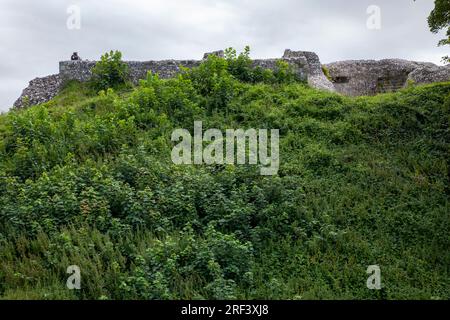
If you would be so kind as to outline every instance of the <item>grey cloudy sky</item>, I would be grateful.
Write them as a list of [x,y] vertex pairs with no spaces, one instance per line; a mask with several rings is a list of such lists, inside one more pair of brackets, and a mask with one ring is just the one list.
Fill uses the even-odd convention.
[[[328,0],[123,0],[0,0],[0,111],[8,109],[32,78],[58,73],[58,61],[68,59],[74,50],[84,59],[95,60],[103,53],[112,49],[121,50],[127,60],[188,59],[200,59],[205,52],[232,46],[240,50],[247,44],[252,48],[252,58],[280,57],[285,49],[316,51],[324,63],[341,60],[362,59],[402,58],[440,63],[440,59],[449,49],[435,47],[440,37],[429,32],[426,19],[433,6],[433,0]],[[366,11],[371,4],[381,8],[381,30],[367,29],[366,23],[369,16]],[[66,23],[69,16],[66,9],[72,5],[78,5],[81,10],[81,29],[69,30]]]

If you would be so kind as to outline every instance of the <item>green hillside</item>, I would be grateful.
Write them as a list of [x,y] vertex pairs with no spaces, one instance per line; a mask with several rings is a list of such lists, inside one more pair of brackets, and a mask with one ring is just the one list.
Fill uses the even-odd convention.
[[[449,198],[450,120],[450,83],[406,88],[400,92],[369,97],[351,98],[312,89],[294,79],[282,64],[278,72],[258,71],[250,74],[239,58],[229,61],[211,56],[204,64],[173,79],[163,80],[151,75],[137,87],[103,91],[98,94],[87,84],[71,83],[53,100],[45,104],[0,115],[0,297],[6,299],[339,299],[450,299],[450,202]],[[202,120],[204,128],[263,128],[280,130],[280,167],[277,176],[261,176],[257,165],[174,165],[171,160],[171,132],[178,127],[192,131],[195,120]],[[380,265],[382,290],[369,290],[366,285],[368,265]],[[66,268],[77,264],[81,270],[81,290],[68,290]]]

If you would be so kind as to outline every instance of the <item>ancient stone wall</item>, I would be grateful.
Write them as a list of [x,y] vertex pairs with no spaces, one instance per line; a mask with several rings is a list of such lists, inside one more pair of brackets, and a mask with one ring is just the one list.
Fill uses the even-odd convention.
[[441,82],[450,81],[450,64],[442,67],[436,66],[422,66],[416,69],[408,75],[408,81],[412,81],[412,83],[424,84],[437,82]]
[[58,74],[40,78],[36,78],[30,81],[28,87],[24,89],[21,95],[14,104],[15,108],[27,107],[28,106],[40,104],[48,101],[54,98],[59,92],[62,84],[62,80]]
[[[330,80],[325,76],[318,56],[314,52],[294,51],[287,49],[281,59],[289,63],[294,69],[300,79],[307,81],[310,86],[319,89],[338,92],[350,96],[373,95],[379,93],[396,91],[406,86],[409,82],[419,84],[437,82],[450,81],[450,66],[440,67],[430,63],[418,62],[396,59],[387,59],[378,61],[372,60],[356,60],[336,62],[324,66],[329,70]],[[43,103],[48,101],[57,95],[63,83],[70,80],[87,81],[92,78],[92,68],[96,65],[95,61],[81,60],[77,61],[63,61],[59,63],[60,74],[32,80],[21,96],[14,104],[16,108]],[[203,60],[161,60],[163,61],[130,61],[124,62],[128,65],[131,81],[136,84],[146,77],[148,71],[159,74],[160,78],[170,78],[180,72],[181,66],[188,68],[197,67]],[[267,69],[276,70],[278,59],[258,59],[253,61],[253,66]],[[222,50],[204,54],[204,60],[211,54],[223,57],[224,53]]]
[[406,86],[410,80],[417,84],[421,84],[445,81],[450,81],[450,76],[449,67],[440,67],[431,63],[417,62],[398,59],[386,59],[377,61],[373,60],[354,60],[331,63],[324,66],[328,69],[335,88],[337,92],[351,96],[374,95],[380,93],[391,92],[396,91]]
[[334,85],[325,75],[323,71],[321,62],[317,54],[313,52],[301,51],[291,51],[290,49],[286,49],[282,58],[291,64],[304,65],[302,69],[306,71],[307,77],[307,81],[310,86],[314,88],[330,91],[335,91]]
[[[21,96],[13,106],[20,107],[46,102],[55,96],[59,91],[61,84],[71,80],[75,80],[83,82],[89,81],[92,76],[92,68],[96,65],[96,61],[80,60],[75,61],[61,61],[59,64],[59,75],[34,79],[30,84],[23,92]],[[312,86],[321,89],[330,90],[334,90],[331,84],[324,75],[321,69],[321,65],[318,57],[315,53],[307,52],[286,50],[284,55],[281,59],[288,62],[292,66],[297,74],[298,78],[308,82]],[[164,60],[160,61],[125,61],[128,66],[130,80],[137,85],[140,79],[145,79],[148,72],[157,73],[159,77],[165,79],[173,77],[181,71],[181,67],[192,68],[201,64],[202,60]],[[253,61],[253,66],[267,69],[276,70],[278,59],[258,59]],[[205,53],[203,59],[206,59],[211,53],[223,58],[224,54],[222,50],[209,53]]]
[[[144,79],[149,71],[153,73],[158,73],[161,78],[165,79],[173,77],[180,72],[180,66],[191,68],[198,66],[203,60],[163,60],[161,61],[126,61],[129,70],[130,80],[134,83],[138,83],[139,79]],[[321,73],[320,62],[316,54],[307,52],[293,52],[287,49],[292,55],[288,57],[283,56],[281,59],[286,61],[292,65],[299,78],[306,81],[309,75]],[[79,61],[63,61],[59,63],[60,76],[63,81],[76,80],[84,82],[89,80],[92,76],[91,70],[95,65],[96,61],[77,60]],[[261,67],[267,69],[276,70],[278,59],[257,59],[253,61],[253,67]],[[223,51],[217,51],[210,53],[205,53],[204,60],[208,55],[212,54],[223,57]],[[298,56],[293,56],[294,53]],[[306,54],[310,55],[307,58]],[[312,59],[311,62],[308,58]]]
[[[164,79],[172,77],[180,72],[180,66],[191,68],[199,65],[201,61],[193,60],[164,60],[160,61],[128,61],[124,62],[128,65],[130,79],[133,83],[137,84],[140,79],[146,78],[147,72],[150,71],[154,73],[158,73],[160,77]],[[94,61],[77,60],[79,61],[63,61],[59,63],[60,76],[63,81],[76,80],[83,82],[88,81],[92,76],[92,69],[97,62]]]

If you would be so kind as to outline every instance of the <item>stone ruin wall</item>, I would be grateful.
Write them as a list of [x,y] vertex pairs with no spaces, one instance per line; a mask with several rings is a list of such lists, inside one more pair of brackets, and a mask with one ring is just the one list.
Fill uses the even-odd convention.
[[410,61],[398,59],[386,59],[378,61],[370,60],[352,60],[332,63],[324,65],[328,70],[332,81],[337,92],[345,95],[352,96],[375,95],[381,93],[394,92],[406,87],[409,83],[414,84],[425,84],[429,83],[450,81],[450,65],[440,67],[432,63]]
[[[180,66],[187,68],[197,67],[208,55],[213,54],[223,57],[223,51],[218,51],[205,54],[203,60],[172,60],[150,61],[124,61],[128,66],[130,80],[137,85],[140,79],[145,79],[148,72],[156,73],[163,79],[172,78],[181,71]],[[322,72],[319,58],[315,53],[309,52],[287,50],[281,59],[288,62],[294,69],[300,79],[307,81],[312,76],[322,77],[323,82],[329,82]],[[94,61],[63,61],[59,63],[59,75],[64,82],[69,80],[88,81],[92,76],[92,69],[96,62]],[[265,69],[276,70],[278,59],[256,59],[252,61],[254,67],[260,67]]]
[[44,103],[54,98],[59,92],[63,82],[59,74],[54,74],[56,75],[52,75],[40,78],[36,78],[30,81],[28,87],[24,89],[21,95],[14,104],[14,108],[21,108],[39,104]]
[[[161,61],[147,61],[143,62],[135,61],[125,61],[128,67],[129,75],[130,79],[134,84],[138,83],[140,79],[145,79],[148,71],[159,74],[160,78],[166,79],[173,77],[180,72],[180,66],[191,68],[198,66],[201,61],[195,60],[163,60]],[[81,60],[79,61],[63,61],[59,63],[59,75],[63,81],[76,80],[83,82],[89,81],[93,75],[91,71],[97,61],[85,61]]]
[[[59,64],[59,74],[32,80],[19,98],[14,104],[14,108],[19,108],[42,103],[47,102],[59,93],[61,87],[66,81],[74,80],[85,82],[91,79],[92,75],[92,69],[95,65],[97,61],[79,60],[77,61],[61,61]],[[130,80],[137,85],[140,79],[145,79],[149,71],[159,74],[160,78],[166,79],[173,77],[181,71],[180,66],[191,68],[198,66],[205,59],[211,54],[223,57],[224,53],[222,50],[204,54],[203,60],[173,60],[151,61],[124,61],[128,65]],[[308,82],[312,87],[333,91],[333,85],[325,76],[322,71],[319,57],[314,52],[292,51],[288,49],[281,59],[287,62],[293,67],[299,78]],[[267,69],[276,70],[278,59],[257,59],[252,61],[254,67],[261,67]]]
[[[450,81],[450,65],[440,67],[430,63],[416,62],[397,59],[387,59],[378,61],[372,60],[354,60],[330,63],[324,66],[329,72],[330,80],[324,75],[319,57],[314,52],[294,51],[287,49],[281,59],[287,62],[293,67],[299,78],[307,81],[311,87],[329,91],[333,91],[350,96],[374,95],[380,93],[396,91],[406,86],[409,82],[419,84]],[[59,63],[59,74],[49,76],[32,80],[19,98],[14,104],[15,109],[47,102],[58,94],[63,84],[69,80],[88,81],[93,76],[91,71],[96,61],[78,60],[80,61],[63,61]],[[173,77],[180,72],[180,66],[191,68],[198,66],[203,60],[161,60],[163,61],[126,61],[130,74],[130,80],[136,84],[142,79],[146,78],[147,72],[158,73],[161,78],[165,79]],[[258,66],[267,69],[275,70],[278,59],[257,59],[252,61],[254,68]],[[211,54],[223,57],[223,50],[204,54],[204,60]]]

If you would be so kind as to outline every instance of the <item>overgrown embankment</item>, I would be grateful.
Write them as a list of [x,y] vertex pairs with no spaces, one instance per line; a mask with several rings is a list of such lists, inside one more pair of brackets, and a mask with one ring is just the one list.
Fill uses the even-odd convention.
[[[94,299],[192,299],[201,298],[302,299],[344,298],[357,299],[450,298],[449,145],[450,83],[408,88],[397,93],[372,97],[350,98],[311,89],[293,79],[288,70],[250,72],[244,60],[233,62],[213,57],[196,69],[186,72],[175,79],[161,80],[151,75],[136,88],[95,94],[85,85],[72,83],[57,97],[48,103],[0,116],[0,294],[2,298]],[[280,168],[278,176],[263,177],[256,166],[176,166],[171,161],[171,132],[176,128],[192,129],[195,120],[202,120],[204,128],[280,128]],[[379,292],[366,289],[367,265],[381,266],[383,288]],[[79,265],[82,275],[82,290],[69,291],[65,286],[68,265]]]

